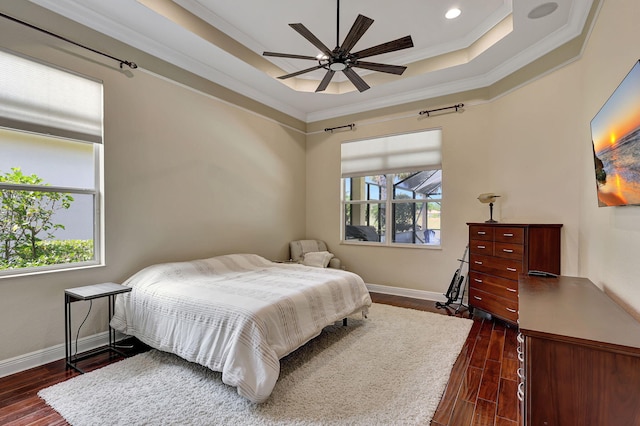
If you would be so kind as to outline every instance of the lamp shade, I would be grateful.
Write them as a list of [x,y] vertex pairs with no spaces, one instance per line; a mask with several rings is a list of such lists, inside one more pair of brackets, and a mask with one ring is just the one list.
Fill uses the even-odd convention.
[[482,203],[493,203],[499,195],[497,195],[493,193],[483,193],[478,196],[478,200]]

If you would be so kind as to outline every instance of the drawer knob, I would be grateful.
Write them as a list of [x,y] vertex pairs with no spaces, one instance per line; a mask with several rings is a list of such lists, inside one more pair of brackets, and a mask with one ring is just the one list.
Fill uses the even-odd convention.
[[516,313],[517,311],[514,309],[513,309],[506,307],[506,310],[512,313]]
[[483,283],[483,280],[475,278],[474,277],[474,281],[478,283]]
[[487,247],[483,245],[478,245],[477,248],[480,249],[484,249]]
[[518,291],[516,289],[508,288],[507,286],[507,290],[511,292],[515,292],[514,293]]
[[506,269],[509,271],[513,272],[517,272],[517,269],[508,267]]
[[474,295],[474,299],[482,301],[481,300],[483,299],[481,297],[475,296]]
[[480,235],[486,235],[486,232],[484,231],[478,231],[477,234]]
[[503,252],[509,253],[513,253],[513,250],[511,249],[503,249]]
[[475,264],[481,265],[484,263],[481,261],[474,261]]
[[512,233],[504,233],[503,236],[506,237],[512,237],[515,235]]

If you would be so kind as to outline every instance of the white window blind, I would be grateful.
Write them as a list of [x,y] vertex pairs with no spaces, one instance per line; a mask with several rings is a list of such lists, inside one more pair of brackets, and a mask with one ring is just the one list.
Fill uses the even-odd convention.
[[442,133],[440,129],[431,130],[358,141],[344,142],[341,146],[341,177],[351,177],[422,170],[431,170],[441,168],[441,157]]
[[103,114],[102,83],[0,50],[0,127],[21,130],[87,142],[102,143],[102,122]]

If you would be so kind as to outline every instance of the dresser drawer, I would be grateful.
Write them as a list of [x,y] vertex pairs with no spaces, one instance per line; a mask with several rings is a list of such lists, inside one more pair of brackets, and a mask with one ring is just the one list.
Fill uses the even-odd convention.
[[469,228],[469,234],[470,240],[476,239],[477,240],[481,240],[494,241],[494,227],[489,226],[475,225],[471,225]]
[[519,274],[523,272],[523,264],[521,260],[516,260],[486,256],[470,253],[470,263],[469,265],[470,271],[476,271],[505,278],[512,280],[517,280]]
[[493,295],[476,289],[472,287],[469,290],[469,304],[473,307],[483,310],[512,323],[517,323],[518,317],[518,302]]
[[500,242],[495,242],[495,250],[494,254],[499,257],[518,260],[522,260],[524,253],[524,246],[521,244],[508,243]]
[[494,242],[486,240],[479,240],[471,239],[470,242],[470,253],[479,254],[487,256],[492,256],[494,251]]
[[520,227],[496,227],[494,237],[496,242],[505,242],[519,244],[524,244],[524,228]]
[[494,276],[484,274],[472,271],[469,274],[469,278],[470,287],[483,291],[491,293],[497,296],[512,300],[517,302],[518,292],[518,282]]

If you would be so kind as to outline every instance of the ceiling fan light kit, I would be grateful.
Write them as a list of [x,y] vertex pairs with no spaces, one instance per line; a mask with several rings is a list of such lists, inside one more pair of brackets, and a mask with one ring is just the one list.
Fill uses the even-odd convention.
[[286,79],[319,69],[327,69],[326,73],[315,92],[325,91],[336,71],[342,71],[355,87],[361,92],[371,88],[352,68],[359,68],[391,74],[400,75],[406,70],[406,66],[401,66],[361,61],[360,59],[413,47],[413,42],[410,35],[356,52],[351,54],[352,49],[372,24],[374,20],[363,15],[359,14],[341,45],[339,43],[339,24],[340,2],[337,0],[337,17],[336,46],[332,51],[301,23],[288,24],[323,53],[316,56],[311,56],[270,52],[263,52],[264,56],[311,60],[317,61],[319,65],[277,77],[281,79]]

